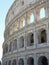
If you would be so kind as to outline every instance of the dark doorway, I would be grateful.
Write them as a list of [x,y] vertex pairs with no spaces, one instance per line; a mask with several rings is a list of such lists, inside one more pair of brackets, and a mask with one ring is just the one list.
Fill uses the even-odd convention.
[[45,56],[41,56],[38,61],[38,65],[48,65],[48,61],[46,57]]
[[34,65],[34,60],[31,56],[29,59],[28,57],[27,64],[30,65]]

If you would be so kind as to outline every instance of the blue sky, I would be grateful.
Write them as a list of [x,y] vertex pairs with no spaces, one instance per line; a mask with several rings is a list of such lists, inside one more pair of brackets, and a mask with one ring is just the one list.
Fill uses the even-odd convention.
[[15,1],[13,0],[0,0],[0,61],[2,57],[2,44],[4,40],[4,34],[5,24],[5,20],[6,14],[8,11],[8,10],[13,2]]

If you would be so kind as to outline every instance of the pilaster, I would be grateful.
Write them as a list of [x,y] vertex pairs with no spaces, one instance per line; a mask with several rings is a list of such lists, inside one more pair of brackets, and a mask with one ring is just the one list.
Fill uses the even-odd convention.
[[25,18],[25,26],[27,26],[27,11],[24,16]]
[[34,17],[35,23],[37,20],[37,15],[36,8],[34,8]]
[[12,59],[11,61],[11,65],[12,65],[13,61]]
[[45,15],[47,19],[48,17],[48,4],[46,0],[45,9]]
[[34,43],[35,47],[37,47],[38,41],[38,34],[36,30],[34,30]]
[[27,45],[27,34],[25,32],[24,41],[24,46],[26,49]]
[[18,65],[18,57],[17,55],[16,64],[17,65]]
[[38,65],[37,62],[38,64],[37,60],[38,62],[36,52],[34,55],[34,65]]
[[19,26],[18,27],[18,31],[20,28],[20,18],[18,18]]
[[46,24],[46,28],[47,40],[47,44],[49,44],[49,30],[48,23]]
[[17,51],[19,48],[20,43],[19,45],[19,43],[20,41],[18,37],[17,39]]
[[27,57],[25,56],[24,60],[24,64],[27,65]]

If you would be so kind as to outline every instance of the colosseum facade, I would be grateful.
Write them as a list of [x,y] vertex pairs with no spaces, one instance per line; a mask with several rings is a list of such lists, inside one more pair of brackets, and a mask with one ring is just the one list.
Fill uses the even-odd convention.
[[6,14],[5,25],[4,39],[3,48],[3,54],[2,61],[2,65],[49,65],[49,0],[15,0],[14,2],[8,11],[7,16]]

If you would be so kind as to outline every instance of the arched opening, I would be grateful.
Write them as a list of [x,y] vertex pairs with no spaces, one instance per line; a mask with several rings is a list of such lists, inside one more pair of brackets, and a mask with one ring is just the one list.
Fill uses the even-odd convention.
[[46,57],[45,56],[41,56],[38,61],[38,65],[48,65],[48,61]]
[[24,46],[24,37],[22,37],[24,36],[20,37],[20,48],[23,48]]
[[38,6],[36,10],[37,14],[37,20],[39,20],[45,17],[45,4],[42,4]]
[[32,10],[28,12],[27,15],[27,23],[29,24],[34,22],[34,14],[33,10]]
[[41,33],[41,43],[45,43],[47,41],[46,30],[42,30]]
[[32,46],[34,42],[34,37],[33,33],[29,33],[28,36],[28,46]]
[[46,9],[42,8],[40,10],[40,18],[44,18],[45,16],[45,10]]
[[14,59],[12,65],[16,65],[16,59]]
[[23,28],[25,25],[25,17],[23,15],[20,19],[20,28]]
[[34,60],[31,56],[29,59],[28,57],[27,64],[30,65],[34,65]]
[[34,15],[32,13],[30,16],[30,23],[34,22]]
[[16,38],[13,42],[13,50],[16,50],[17,48],[17,40]]
[[19,61],[19,65],[24,65],[24,60],[21,58]]
[[34,43],[34,35],[32,33],[30,36],[30,43]]

